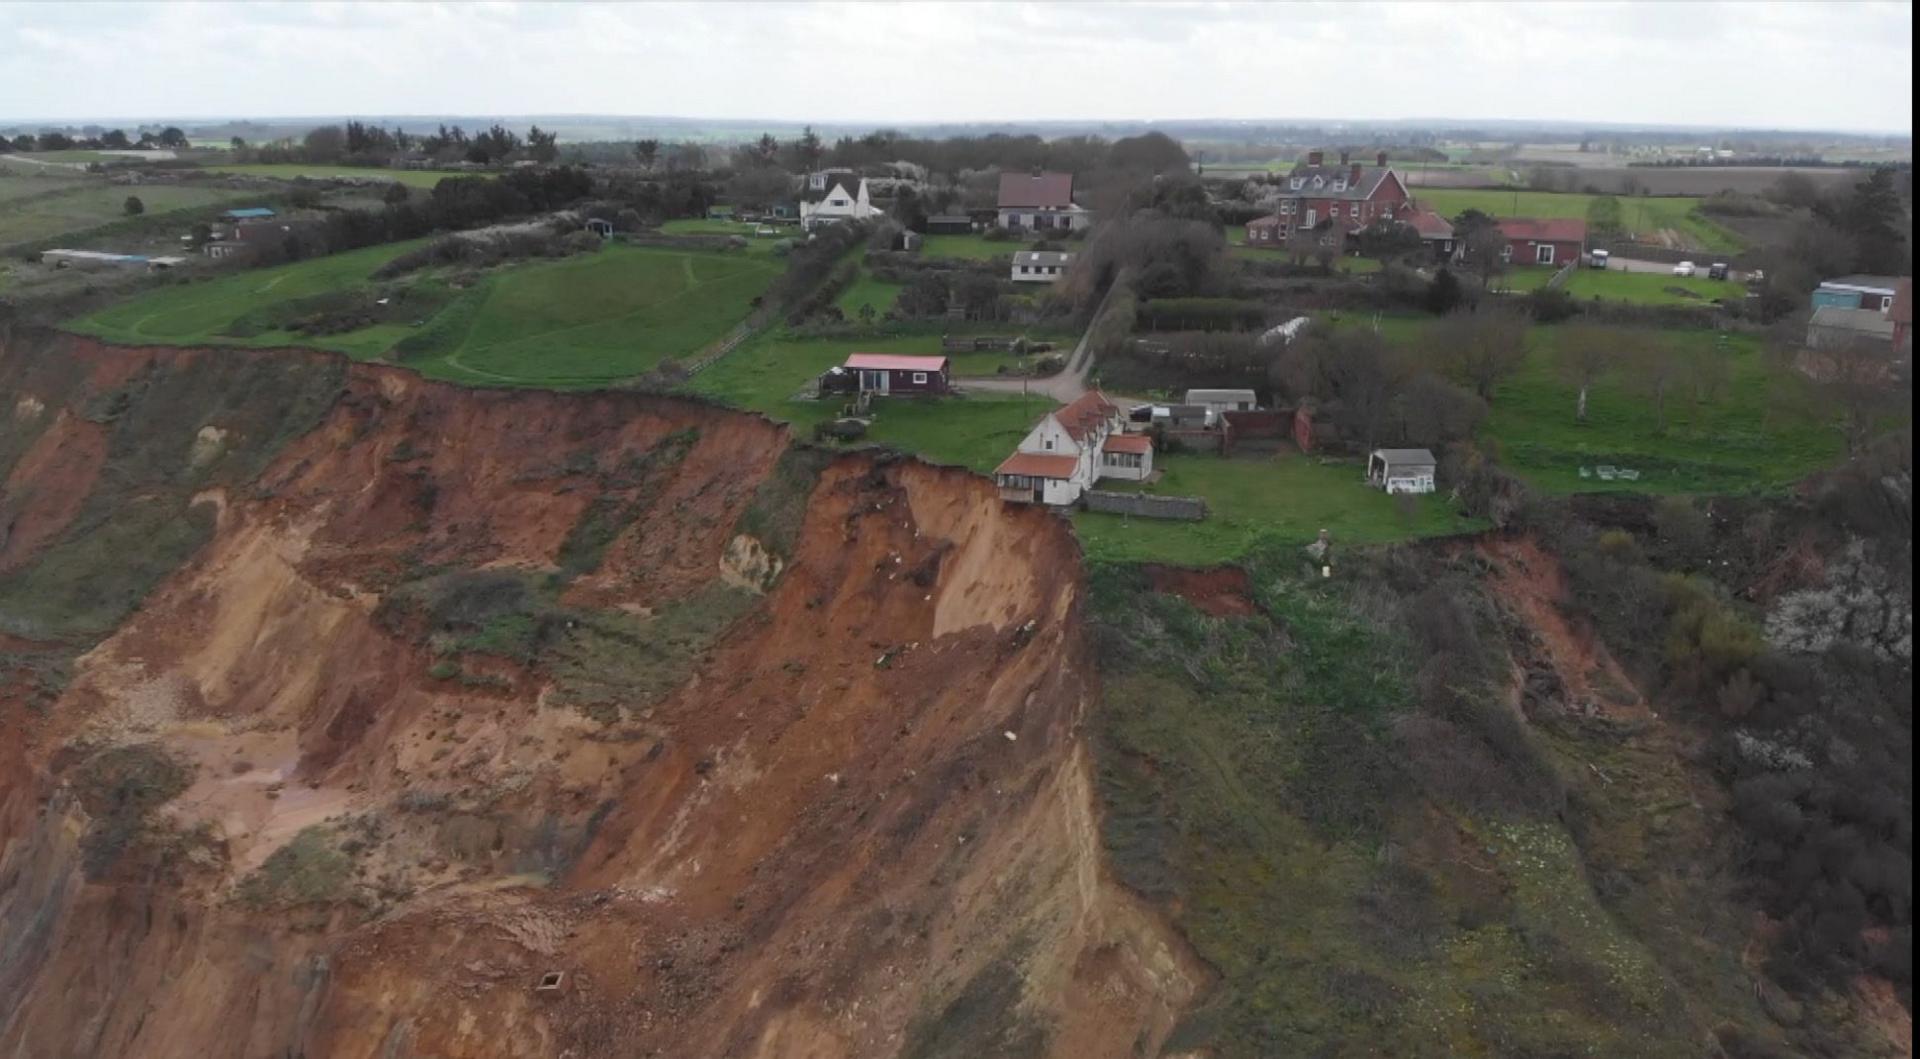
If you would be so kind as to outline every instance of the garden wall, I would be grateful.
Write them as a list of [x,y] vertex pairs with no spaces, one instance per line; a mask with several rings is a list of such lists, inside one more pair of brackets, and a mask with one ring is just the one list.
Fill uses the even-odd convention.
[[1182,497],[1086,490],[1081,494],[1088,510],[1114,513],[1146,518],[1192,521],[1203,520],[1207,514],[1206,500],[1198,497]]

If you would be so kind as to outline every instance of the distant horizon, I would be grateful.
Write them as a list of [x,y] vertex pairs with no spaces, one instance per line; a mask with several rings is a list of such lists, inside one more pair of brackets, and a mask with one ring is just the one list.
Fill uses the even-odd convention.
[[1457,131],[1534,130],[1546,132],[1755,134],[1762,135],[1825,135],[1912,141],[1912,131],[1863,128],[1640,123],[1615,121],[1546,120],[1480,117],[1336,118],[1277,117],[1253,118],[1213,117],[1113,118],[1042,117],[949,119],[905,121],[789,117],[571,111],[493,113],[482,111],[435,111],[368,113],[336,111],[301,114],[162,114],[142,116],[24,117],[0,115],[0,128],[150,125],[281,124],[323,124],[353,120],[378,124],[414,121],[526,122],[591,120],[639,123],[715,124],[775,128],[814,126],[833,129],[900,130],[943,128],[1138,126],[1144,129],[1202,126],[1241,126],[1249,128],[1390,129],[1417,131]]
[[[1320,114],[1345,113],[1344,123],[1511,122],[1632,129],[1813,132],[1911,137],[1913,122],[1911,3],[1707,2],[1200,3],[1196,2],[955,3],[936,0],[884,7],[831,0],[726,3],[182,3],[0,3],[0,36],[9,41],[0,94],[14,122],[83,123],[136,110],[154,120],[212,121],[245,110],[298,122],[348,115],[617,115],[705,111],[707,122],[796,122],[841,127],[1014,123],[1040,110],[1083,122],[1175,121],[1166,114],[1212,114],[1211,122],[1312,122]],[[1393,117],[1419,111],[1467,118]]]

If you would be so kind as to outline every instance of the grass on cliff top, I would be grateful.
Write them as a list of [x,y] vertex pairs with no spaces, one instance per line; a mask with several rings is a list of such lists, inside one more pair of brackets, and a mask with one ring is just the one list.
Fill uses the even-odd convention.
[[1157,561],[1202,566],[1230,562],[1265,544],[1307,543],[1325,528],[1338,544],[1372,544],[1469,532],[1485,528],[1486,522],[1462,515],[1439,494],[1396,499],[1363,484],[1364,468],[1356,461],[1325,460],[1291,454],[1264,458],[1224,458],[1208,455],[1174,454],[1155,458],[1163,478],[1143,489],[1130,483],[1102,481],[1101,489],[1139,489],[1152,494],[1205,497],[1210,508],[1207,519],[1195,523],[1135,518],[1116,514],[1082,511],[1074,514],[1075,527],[1088,557],[1094,560]]
[[[579,388],[605,385],[646,372],[665,359],[688,357],[722,336],[743,318],[781,266],[769,257],[614,245],[560,260],[523,262],[465,278],[445,270],[426,270],[383,282],[372,278],[379,266],[420,244],[391,244],[193,283],[169,285],[72,321],[68,329],[127,344],[301,346],[338,351],[360,359],[394,356],[432,377],[475,384]],[[306,334],[244,325],[348,292],[394,299],[411,291],[428,295],[451,284],[454,290],[426,298],[423,318],[401,317],[337,334]]]

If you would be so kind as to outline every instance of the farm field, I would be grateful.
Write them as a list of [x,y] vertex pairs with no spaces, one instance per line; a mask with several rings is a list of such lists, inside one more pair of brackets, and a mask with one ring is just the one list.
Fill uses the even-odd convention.
[[[1326,528],[1338,544],[1374,543],[1475,531],[1484,524],[1456,513],[1438,493],[1403,502],[1363,485],[1363,465],[1357,460],[1332,461],[1291,453],[1274,458],[1223,458],[1208,455],[1170,454],[1155,458],[1163,477],[1143,490],[1149,493],[1205,497],[1211,510],[1207,519],[1196,523],[1131,518],[1110,513],[1076,512],[1073,521],[1088,558],[1097,561],[1159,561],[1202,566],[1235,560],[1264,543],[1305,544]],[[1101,482],[1100,488],[1127,489],[1131,483]]]
[[87,178],[74,174],[55,175],[55,171],[50,170],[43,174],[0,168],[0,210],[4,210],[8,203],[21,199],[78,188],[87,183]]
[[[24,202],[17,198],[0,202],[0,246],[32,242],[68,233],[98,227],[125,217],[124,202],[131,195],[139,196],[148,216],[230,202],[246,197],[249,193],[227,189],[161,185],[117,186],[95,181],[75,181],[63,188],[61,182],[45,181],[48,188],[62,188],[59,194],[37,195]],[[43,180],[29,177],[17,179],[38,184]]]
[[488,175],[448,171],[416,170],[289,163],[270,164],[251,163],[247,164],[215,164],[202,167],[206,172],[291,180],[301,177],[313,179],[357,179],[390,183],[397,182],[411,187],[430,188],[449,176],[472,175]]
[[[564,388],[597,386],[645,372],[663,359],[695,353],[746,316],[750,302],[778,271],[773,261],[745,256],[612,246],[593,254],[514,266],[487,273],[466,290],[452,290],[436,275],[414,274],[379,285],[371,275],[377,267],[418,243],[383,246],[189,285],[162,288],[72,322],[69,329],[127,343],[301,346],[335,350],[363,359],[381,356],[412,335],[418,348],[406,351],[405,362],[430,376],[478,384],[537,385]],[[399,294],[425,305],[430,315],[419,321],[386,321],[341,334],[313,336],[237,326],[308,300],[358,292],[362,300]]]
[[1660,273],[1631,273],[1614,270],[1601,270],[1578,268],[1563,288],[1571,296],[1581,300],[1595,298],[1647,305],[1701,305],[1724,299],[1742,300],[1747,292],[1743,285],[1729,281],[1710,279],[1699,275],[1684,278]]
[[[1450,218],[1468,209],[1476,209],[1496,217],[1564,218],[1585,219],[1596,196],[1588,194],[1517,190],[1423,188],[1416,197],[1422,205]],[[1732,252],[1744,248],[1744,243],[1736,234],[1697,212],[1698,197],[1636,197],[1621,199],[1623,222],[1628,229],[1646,238],[1661,230],[1669,228],[1702,249]]]

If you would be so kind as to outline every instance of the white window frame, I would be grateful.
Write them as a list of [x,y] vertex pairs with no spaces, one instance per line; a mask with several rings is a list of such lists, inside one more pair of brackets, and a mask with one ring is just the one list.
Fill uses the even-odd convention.
[[1550,265],[1555,263],[1556,247],[1551,243],[1541,243],[1536,246],[1536,264]]
[[1304,178],[1295,177],[1290,179],[1289,187],[1293,190],[1299,190],[1304,187]]
[[928,380],[928,373],[924,372],[914,372],[912,375],[912,381],[916,384],[925,384]]
[[1309,208],[1305,210],[1303,222],[1303,227],[1308,228],[1312,228],[1316,226],[1317,222],[1317,211],[1313,208]]
[[1511,243],[1504,243],[1501,249],[1500,257],[1503,263],[1510,263],[1512,259],[1512,247]]

